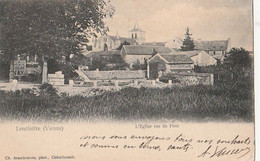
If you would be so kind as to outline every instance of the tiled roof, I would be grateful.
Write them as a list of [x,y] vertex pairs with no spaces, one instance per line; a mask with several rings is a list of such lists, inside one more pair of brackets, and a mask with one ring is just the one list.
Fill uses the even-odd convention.
[[151,46],[165,46],[166,42],[145,42],[147,43],[142,43],[142,45]]
[[118,50],[113,50],[111,51],[94,51],[89,53],[84,56],[88,57],[92,57],[103,56],[118,55],[120,54],[120,51]]
[[152,46],[136,45],[124,45],[124,49],[126,54],[135,55],[152,55],[154,51],[154,50],[158,53],[169,53],[172,51],[168,48],[163,46]]
[[195,49],[199,50],[214,51],[223,51],[227,50],[228,46],[228,40],[219,40],[215,41],[194,41],[195,45]]
[[168,63],[175,64],[187,64],[185,63],[189,64],[192,64],[193,62],[191,58],[186,55],[169,54],[163,54],[159,53],[158,55],[159,55],[165,59]]
[[199,54],[199,53],[203,51],[200,50],[197,50],[193,51],[179,51],[172,54],[181,55],[187,55],[188,57],[192,57]]

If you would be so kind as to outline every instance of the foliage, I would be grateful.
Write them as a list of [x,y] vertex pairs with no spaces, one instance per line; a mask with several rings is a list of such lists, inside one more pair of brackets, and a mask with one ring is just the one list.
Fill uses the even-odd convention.
[[124,42],[120,44],[120,45],[117,49],[117,50],[121,50],[122,49],[124,45],[131,45],[129,42],[125,41]]
[[93,58],[92,62],[89,68],[91,70],[97,70],[95,69],[104,70],[106,68],[107,64],[107,62],[105,58],[100,57],[96,57],[94,58]]
[[107,91],[100,95],[86,97],[78,95],[76,96],[61,95],[57,98],[50,95],[37,95],[31,90],[25,90],[13,92],[8,92],[0,91],[0,96],[2,100],[0,103],[0,114],[1,118],[20,119],[25,119],[42,120],[40,119],[55,120],[80,119],[87,120],[101,119],[130,120],[162,119],[189,120],[198,120],[202,121],[215,120],[237,120],[252,121],[254,117],[253,114],[253,95],[252,91],[253,87],[246,79],[237,83],[220,84],[213,86],[198,85],[181,87],[176,86],[171,88],[137,88],[128,87],[118,91]]
[[177,83],[178,82],[179,84],[179,80],[171,73],[166,73],[168,74],[163,75],[159,78],[160,80],[161,81],[167,83],[168,83],[168,80],[172,80],[173,83]]
[[90,66],[90,70],[96,70],[94,69],[105,70],[123,70],[127,68],[128,66],[128,65],[125,61],[122,56],[118,54],[113,54],[115,55],[111,55],[105,58],[101,56],[100,56],[93,58],[92,62]]
[[242,70],[244,68],[252,68],[252,59],[250,59],[249,52],[247,51],[243,48],[233,48],[227,53],[227,56],[224,60],[224,64],[233,70]]
[[9,77],[10,63],[3,61],[1,54],[0,57],[0,80],[8,80]]
[[0,48],[5,55],[6,61],[13,59],[15,55],[26,53],[31,55],[36,53],[39,57],[44,56],[60,60],[63,56],[68,57],[69,54],[78,54],[83,49],[82,47],[87,43],[89,38],[97,33],[102,32],[105,27],[104,19],[113,15],[114,9],[107,0],[61,0],[56,1],[50,0],[38,1],[40,0],[11,0],[13,1],[4,0],[0,2],[0,31],[1,35],[0,40]]
[[133,62],[132,69],[133,70],[146,70],[147,68],[147,61],[148,60],[144,59],[144,63],[142,64],[138,59],[134,64]]
[[58,92],[56,88],[54,88],[51,84],[45,83],[43,84],[39,87],[40,91],[41,94],[44,95],[57,96],[57,92]]
[[195,46],[193,41],[191,37],[192,34],[190,34],[188,26],[186,30],[185,38],[182,45],[180,50],[185,51],[190,51],[194,50],[194,48]]

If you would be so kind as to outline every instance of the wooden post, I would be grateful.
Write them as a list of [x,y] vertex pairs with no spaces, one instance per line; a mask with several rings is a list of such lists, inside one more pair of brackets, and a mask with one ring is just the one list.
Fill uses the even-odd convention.
[[96,88],[97,86],[97,81],[95,79],[93,82],[93,87]]
[[9,77],[9,82],[13,82],[12,81],[14,78],[14,62],[12,59],[10,63]]
[[138,80],[134,80],[134,86],[138,86]]
[[74,81],[73,80],[69,80],[69,87],[73,87],[74,83]]
[[155,80],[152,80],[152,86],[155,86],[155,82],[156,84]]
[[[48,72],[47,66],[47,62],[45,61],[43,61],[43,65],[42,74],[42,85],[44,83],[48,83],[48,77],[47,72],[48,74],[47,70]],[[43,58],[43,60],[44,60],[44,59]]]
[[168,85],[171,86],[172,84],[172,80],[168,80]]
[[210,74],[210,85],[214,85],[214,74]]
[[117,90],[119,89],[118,80],[116,80],[114,81],[115,87]]

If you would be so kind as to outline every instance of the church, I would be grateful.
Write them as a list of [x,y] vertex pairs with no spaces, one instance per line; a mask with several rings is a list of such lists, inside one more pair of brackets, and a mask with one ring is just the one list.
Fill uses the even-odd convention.
[[120,45],[126,41],[127,42],[131,44],[129,45],[140,45],[145,42],[145,31],[143,31],[139,26],[137,21],[134,26],[130,31],[129,29],[129,37],[120,37],[118,33],[114,36],[108,35],[102,35],[101,37],[92,39],[92,51],[105,51],[116,50]]

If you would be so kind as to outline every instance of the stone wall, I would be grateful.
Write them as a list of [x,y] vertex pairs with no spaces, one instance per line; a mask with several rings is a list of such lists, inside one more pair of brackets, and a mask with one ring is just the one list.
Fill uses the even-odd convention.
[[55,72],[55,74],[48,74],[48,83],[52,85],[64,85],[64,76],[61,71],[57,71],[59,72]]
[[123,70],[105,71],[100,71],[96,70],[98,71],[81,71],[91,80],[108,80],[125,79],[145,79],[146,75],[146,71],[142,70],[131,71]]
[[180,81],[180,84],[185,85],[196,85],[200,84],[207,85],[213,85],[214,83],[214,75],[209,73],[191,73],[183,74],[177,73],[179,74],[173,74],[178,81]]

